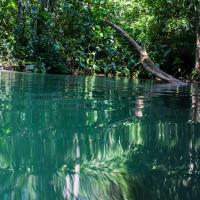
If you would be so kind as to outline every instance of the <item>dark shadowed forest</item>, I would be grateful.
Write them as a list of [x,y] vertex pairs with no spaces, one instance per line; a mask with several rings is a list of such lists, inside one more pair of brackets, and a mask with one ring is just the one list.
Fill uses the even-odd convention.
[[145,70],[139,59],[139,55],[119,33],[106,23],[105,18],[120,27],[130,35],[140,45],[146,49],[150,57],[154,62],[156,67],[177,78],[191,80],[195,80],[199,79],[200,59],[200,0],[83,0],[79,1],[75,0],[0,0],[0,65],[4,68],[18,70],[26,70],[41,73],[51,73],[64,74],[82,72],[89,74],[100,74],[122,76],[133,78],[152,78],[152,75]]

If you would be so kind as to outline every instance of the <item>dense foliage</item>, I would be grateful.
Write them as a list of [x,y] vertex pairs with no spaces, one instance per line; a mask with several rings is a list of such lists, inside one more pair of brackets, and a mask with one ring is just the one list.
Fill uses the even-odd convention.
[[149,52],[151,57],[157,63],[157,66],[178,77],[188,77],[191,73],[195,64],[196,34],[196,29],[199,0],[193,0],[104,0],[83,0],[81,1],[73,0],[0,0],[0,64],[27,66],[34,69],[35,72],[62,73],[73,72],[77,70],[81,71],[101,73],[135,77],[144,75],[137,56],[125,40],[121,38],[118,34],[103,22],[106,17],[120,25],[140,43],[146,47]]

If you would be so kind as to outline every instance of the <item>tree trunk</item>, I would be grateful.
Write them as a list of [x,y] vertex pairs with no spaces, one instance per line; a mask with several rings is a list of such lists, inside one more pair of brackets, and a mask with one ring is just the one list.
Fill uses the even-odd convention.
[[19,44],[23,44],[24,34],[24,27],[25,29],[24,25],[25,27],[24,22],[24,10],[23,1],[21,0],[17,0],[17,7],[18,11],[17,14],[15,34],[17,41]]
[[195,67],[196,71],[200,74],[200,12],[197,17],[196,33],[196,54]]
[[43,10],[48,9],[48,0],[41,0],[41,5]]
[[132,38],[121,28],[117,25],[106,19],[105,22],[114,29],[118,32],[129,41],[129,42],[136,50],[139,53],[140,57],[140,61],[146,70],[147,71],[152,74],[159,78],[159,79],[163,80],[167,82],[171,82],[181,84],[185,83],[168,74],[163,71],[156,66],[154,62],[150,59],[147,52],[145,48],[142,47]]
[[17,19],[17,23],[20,24],[22,20],[23,11],[22,8],[23,10],[22,5],[22,0],[18,0],[17,2],[18,10]]
[[41,0],[42,9],[46,9],[48,11],[53,11],[55,6],[56,6],[57,0]]

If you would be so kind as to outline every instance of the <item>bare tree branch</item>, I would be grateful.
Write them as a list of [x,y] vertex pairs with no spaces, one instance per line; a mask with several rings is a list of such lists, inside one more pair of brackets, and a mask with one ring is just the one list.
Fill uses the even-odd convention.
[[121,28],[117,25],[107,19],[105,19],[106,24],[107,24],[117,31],[119,33],[125,38],[129,41],[129,42],[136,50],[140,56],[140,61],[141,63],[148,72],[154,75],[160,79],[169,82],[171,82],[180,84],[184,84],[185,83],[178,79],[170,75],[158,68],[155,64],[150,58],[145,48],[141,47],[132,37]]

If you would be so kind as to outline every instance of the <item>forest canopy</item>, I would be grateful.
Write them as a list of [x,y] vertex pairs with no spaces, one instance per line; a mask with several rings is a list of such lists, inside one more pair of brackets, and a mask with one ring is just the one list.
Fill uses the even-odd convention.
[[0,0],[0,65],[26,67],[32,67],[35,72],[50,73],[72,73],[79,71],[94,73],[108,74],[131,77],[147,77],[151,76],[141,67],[138,56],[125,40],[114,30],[105,23],[105,18],[109,19],[120,26],[134,38],[138,43],[146,48],[150,56],[155,62],[157,67],[177,77],[182,77],[187,79],[199,77],[197,73],[200,68],[200,27],[199,0],[84,0],[80,1],[74,0]]

